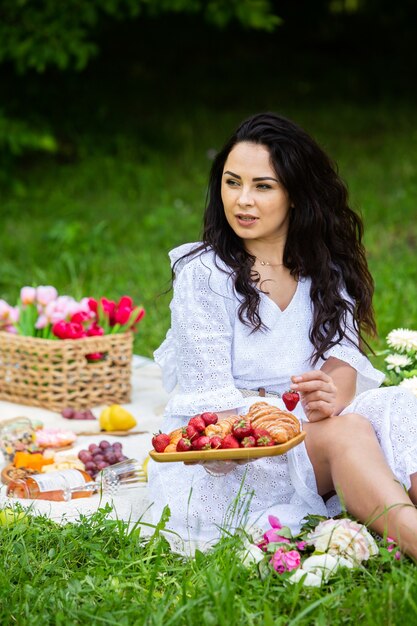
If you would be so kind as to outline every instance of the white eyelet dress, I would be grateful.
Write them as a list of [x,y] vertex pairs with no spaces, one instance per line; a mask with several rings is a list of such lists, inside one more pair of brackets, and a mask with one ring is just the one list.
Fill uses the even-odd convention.
[[[260,389],[281,393],[290,387],[290,377],[312,369],[310,362],[312,347],[308,336],[312,318],[309,279],[301,279],[291,302],[283,312],[266,294],[261,294],[260,316],[268,330],[253,332],[238,319],[239,300],[229,269],[209,250],[187,258],[177,267],[171,310],[171,327],[164,342],[155,353],[155,359],[161,367],[165,389],[173,392],[166,408],[162,430],[168,432],[186,424],[191,416],[204,411],[220,411],[237,408],[239,413],[246,413],[249,406],[261,398],[243,397],[239,389]],[[268,514],[273,514],[296,533],[305,514],[333,515],[340,511],[340,504],[336,496],[326,503],[318,494],[312,466],[303,443],[283,455],[260,459],[237,467],[225,476],[210,476],[201,466],[178,463],[149,463],[149,490],[155,524],[159,521],[165,504],[169,506],[171,514],[167,527],[183,540],[201,548],[242,524],[266,527]],[[411,474],[417,472],[417,399],[408,391],[395,387],[377,389],[384,377],[351,342],[344,340],[326,353],[352,365],[358,372],[357,395],[344,412],[356,412],[365,416],[372,422],[384,453],[395,475],[409,489]],[[200,244],[181,245],[169,254],[172,263]],[[306,420],[300,403],[294,412],[301,421]],[[262,398],[275,405],[285,408],[279,398]]]

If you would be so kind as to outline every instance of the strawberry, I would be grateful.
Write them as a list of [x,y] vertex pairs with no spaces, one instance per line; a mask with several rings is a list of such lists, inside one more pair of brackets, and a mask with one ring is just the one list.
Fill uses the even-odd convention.
[[195,426],[188,424],[187,426],[182,429],[183,434],[185,438],[189,439],[190,441],[194,439],[199,436],[200,431],[198,431],[195,427]]
[[258,429],[254,429],[254,431],[253,435],[256,441],[256,445],[260,447],[263,446],[268,446],[275,445],[273,440],[269,432],[265,429],[260,428]]
[[222,443],[222,439],[220,436],[216,435],[215,435],[210,438],[211,448],[214,449],[220,448]]
[[239,446],[247,448],[252,447],[256,447],[257,443],[255,439],[252,435],[251,435],[242,439]]
[[275,445],[275,444],[272,438],[268,433],[257,438],[256,442],[256,446],[259,447],[264,447],[271,446]]
[[184,437],[179,440],[177,444],[176,449],[178,452],[184,452],[188,451],[192,449],[192,445],[191,441],[187,438],[184,438]]
[[218,415],[215,413],[209,412],[205,412],[201,414],[201,417],[204,421],[206,426],[210,425],[215,424],[218,422]]
[[287,410],[290,411],[294,410],[298,403],[300,399],[299,393],[297,391],[289,390],[282,395],[282,399],[285,405]]
[[240,446],[238,439],[233,435],[229,434],[224,437],[222,441],[221,446],[222,449],[226,449],[239,448]]
[[204,435],[197,438],[197,439],[192,442],[192,446],[193,450],[207,450],[211,449],[211,444],[210,437]]
[[155,433],[152,439],[152,444],[156,452],[164,452],[165,448],[169,445],[170,441],[170,437],[166,434],[160,431],[157,433]]
[[232,430],[233,434],[237,439],[241,440],[246,437],[251,436],[253,432],[253,428],[249,420],[241,419],[234,424]]
[[201,415],[196,415],[190,419],[188,425],[194,427],[198,433],[200,433],[204,431],[206,425],[203,419],[202,419]]

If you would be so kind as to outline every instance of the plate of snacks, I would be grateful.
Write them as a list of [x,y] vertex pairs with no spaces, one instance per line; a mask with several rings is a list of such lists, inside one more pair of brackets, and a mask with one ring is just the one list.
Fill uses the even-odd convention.
[[187,425],[168,434],[162,433],[155,434],[152,440],[154,450],[150,451],[150,457],[157,462],[196,461],[250,459],[283,454],[303,441],[306,433],[301,430],[300,422],[295,415],[264,402],[257,402],[251,406],[247,415],[232,415],[220,420],[216,413],[206,412],[191,418]]

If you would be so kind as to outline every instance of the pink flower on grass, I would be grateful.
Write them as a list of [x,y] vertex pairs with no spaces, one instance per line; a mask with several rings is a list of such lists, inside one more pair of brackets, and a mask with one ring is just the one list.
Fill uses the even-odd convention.
[[285,548],[279,548],[273,555],[270,562],[273,568],[277,573],[281,574],[288,571],[291,571],[299,567],[301,563],[301,558],[299,552],[296,550],[285,551]]
[[290,543],[289,539],[281,535],[278,531],[283,528],[283,527],[279,519],[275,516],[269,515],[268,520],[271,526],[271,529],[266,531],[263,536],[263,541],[258,545],[262,550],[266,550],[267,545],[270,543]]
[[[396,543],[394,539],[390,537],[387,537],[387,548],[388,552],[393,552],[396,547],[397,547]],[[402,555],[400,550],[396,550],[394,557],[396,560],[400,560]]]
[[10,306],[4,299],[0,299],[0,329],[6,330],[8,332],[14,332],[9,329],[14,328],[13,324],[17,322],[19,318],[19,308]]

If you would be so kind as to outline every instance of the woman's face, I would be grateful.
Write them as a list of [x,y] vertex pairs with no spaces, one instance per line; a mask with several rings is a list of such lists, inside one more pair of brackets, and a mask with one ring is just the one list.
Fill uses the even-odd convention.
[[269,151],[265,146],[248,142],[242,142],[235,145],[229,154],[224,167],[221,188],[221,193],[226,219],[233,230],[241,239],[251,241],[265,241],[272,242],[279,239],[286,238],[288,225],[290,202],[286,189],[281,185],[271,164]]

